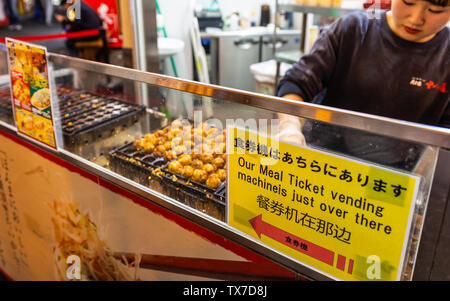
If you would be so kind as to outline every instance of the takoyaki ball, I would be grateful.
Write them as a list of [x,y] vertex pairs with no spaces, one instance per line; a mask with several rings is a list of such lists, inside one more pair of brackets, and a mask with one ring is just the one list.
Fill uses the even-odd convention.
[[145,139],[141,138],[137,139],[136,142],[135,140],[133,144],[136,149],[142,149],[145,142]]
[[144,138],[144,139],[149,140],[156,138],[155,137],[155,135],[151,133],[149,133],[145,135]]
[[168,133],[168,135],[172,135],[174,137],[181,134],[182,133],[182,129],[180,128],[175,128],[171,129]]
[[210,163],[206,163],[208,164],[204,164],[202,169],[209,174],[210,173],[214,172],[217,169]]
[[157,131],[153,134],[157,137],[162,137],[164,135],[164,131],[163,130],[159,130]]
[[158,141],[156,136],[153,134],[148,134],[145,136],[145,140],[150,143],[155,144],[157,144]]
[[202,132],[204,132],[202,128],[202,127],[199,126],[194,128],[193,129],[192,131],[194,135],[199,135],[203,136],[204,133]]
[[216,156],[221,154],[221,148],[217,145],[216,144],[213,148],[213,155],[214,155]]
[[182,145],[178,145],[180,146],[177,146],[173,149],[177,154],[178,155],[185,153],[187,149],[186,146]]
[[204,141],[202,136],[195,135],[193,141],[195,145],[201,145]]
[[199,169],[195,169],[192,176],[192,180],[202,183],[206,181],[207,177],[207,173],[203,170]]
[[172,149],[172,143],[170,141],[166,141],[163,145],[166,150],[168,150]]
[[212,164],[217,168],[222,168],[224,166],[225,162],[221,157],[217,157],[213,159]]
[[204,143],[205,144],[198,144],[194,146],[193,153],[194,153],[201,156],[201,155],[206,154],[212,154],[213,149],[211,147]]
[[218,175],[213,173],[214,174],[209,175],[209,176],[206,181],[206,185],[209,187],[214,188],[218,188],[216,187],[220,186],[221,182],[220,177],[219,179]]
[[221,181],[225,181],[227,176],[227,173],[225,169],[218,169],[216,173]]
[[190,153],[192,160],[200,160],[201,162],[200,158],[200,154],[195,153],[194,148],[191,150],[194,150]]
[[167,150],[164,156],[168,162],[169,161],[170,161],[176,158],[177,158],[177,157],[176,153],[172,150],[168,150],[168,152]]
[[224,142],[226,137],[223,136],[223,135],[219,135],[214,138],[215,144],[219,144]]
[[155,145],[150,143],[144,143],[142,147],[143,151],[147,153],[151,153],[154,152],[155,148]]
[[178,135],[174,132],[176,131],[172,131],[172,130],[168,132],[166,136],[167,138],[167,140],[171,141],[173,139]]
[[155,144],[159,145],[163,145],[167,140],[165,136],[161,136],[157,138],[156,137],[156,142]]
[[194,132],[193,136],[193,140],[195,144],[199,144],[203,143],[204,138],[202,134],[197,132]]
[[186,141],[182,144],[185,146],[189,149],[193,149],[195,145],[193,141]]
[[171,143],[171,148],[175,148],[175,147],[183,144],[183,139],[180,137],[176,137],[172,139],[170,143]]
[[[227,158],[227,154],[225,153],[221,155],[222,159],[226,162]],[[226,168],[226,165],[225,166]]]
[[212,154],[213,152],[213,148],[207,144],[205,143],[203,143],[202,146],[202,153],[207,154]]
[[182,154],[178,160],[182,165],[190,165],[192,163],[192,159],[190,155],[188,154],[183,154],[183,156]]
[[169,171],[176,173],[178,173],[180,174],[182,170],[183,167],[181,163],[177,161],[171,161],[173,162],[169,163],[168,169],[169,167]]
[[191,134],[193,131],[193,127],[191,125],[187,124],[182,127],[182,131],[183,135],[187,134]]
[[213,139],[207,139],[206,142],[207,145],[214,150],[215,146],[215,140]]
[[189,132],[184,132],[180,133],[177,137],[181,137],[184,141],[193,141],[194,135]]
[[200,144],[196,144],[193,149],[193,153],[197,155],[203,154],[202,153],[202,145]]
[[210,126],[205,122],[200,122],[202,123],[198,124],[196,128],[199,129],[200,129],[204,132],[207,132],[210,128]]
[[157,157],[162,157],[164,154],[166,150],[164,146],[163,145],[159,145],[155,148],[154,153]]
[[220,150],[221,148],[221,153],[224,154],[225,154],[227,149],[226,147],[226,143],[221,143],[219,146]]
[[224,143],[218,143],[220,144],[215,144],[213,151],[214,154],[221,154],[219,155],[226,153],[226,144]]
[[200,156],[200,157],[204,164],[205,163],[211,163],[213,159],[213,155],[210,153],[202,153]]
[[187,165],[182,168],[182,170],[181,175],[187,178],[191,178],[192,177],[194,172],[194,168],[192,166],[188,165]]
[[206,131],[206,135],[207,139],[211,139],[216,137],[219,133],[219,129],[217,128],[210,128],[210,129]]
[[204,164],[203,163],[202,161],[198,159],[194,159],[191,164],[191,166],[195,169],[202,169]]

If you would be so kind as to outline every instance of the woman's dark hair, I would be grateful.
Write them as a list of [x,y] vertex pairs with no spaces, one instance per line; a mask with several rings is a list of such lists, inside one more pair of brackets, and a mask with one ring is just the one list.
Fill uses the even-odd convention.
[[431,4],[445,7],[449,4],[449,0],[424,0],[426,1],[431,3]]

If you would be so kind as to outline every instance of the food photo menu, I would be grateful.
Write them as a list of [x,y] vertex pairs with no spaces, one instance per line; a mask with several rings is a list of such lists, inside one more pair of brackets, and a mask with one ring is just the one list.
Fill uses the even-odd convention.
[[13,112],[18,132],[45,145],[56,149],[56,143],[53,119],[51,105],[51,95],[49,83],[47,54],[46,48],[16,40],[7,38],[8,57],[12,99],[13,108]]

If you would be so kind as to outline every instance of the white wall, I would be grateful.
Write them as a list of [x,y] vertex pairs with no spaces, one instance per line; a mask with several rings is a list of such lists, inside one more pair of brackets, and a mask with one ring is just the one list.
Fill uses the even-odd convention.
[[[193,71],[192,52],[189,33],[189,14],[187,13],[190,7],[190,1],[194,1],[193,7],[202,6],[206,8],[210,5],[210,0],[158,0],[159,6],[165,22],[166,31],[169,38],[177,38],[183,40],[185,44],[185,50],[183,54],[179,54],[174,57],[179,77],[186,79],[193,79]],[[236,11],[238,11],[249,16],[253,10],[256,12],[257,21],[259,24],[260,12],[260,8],[262,4],[268,4],[272,6],[272,13],[273,15],[275,4],[275,0],[218,0],[219,6],[224,18]],[[173,75],[171,66],[169,60],[166,60],[166,74]]]
[[[179,77],[185,79],[192,79],[193,75],[192,48],[191,48],[189,32],[190,14],[187,13],[190,7],[190,0],[158,0],[159,6],[164,19],[165,29],[169,38],[174,38],[181,39],[185,45],[184,52],[180,54],[175,55],[174,58]],[[172,68],[169,59],[166,59],[165,74],[173,76]]]

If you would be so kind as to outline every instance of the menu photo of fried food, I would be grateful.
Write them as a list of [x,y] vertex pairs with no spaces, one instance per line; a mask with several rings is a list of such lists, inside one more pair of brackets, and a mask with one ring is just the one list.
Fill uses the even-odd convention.
[[19,131],[29,136],[34,136],[34,132],[33,117],[32,113],[22,109],[18,108],[16,108],[16,120],[17,126]]
[[33,128],[34,132],[33,133],[34,137],[38,139],[40,141],[52,146],[55,146],[55,141],[53,125],[51,121],[51,120],[38,116],[35,115],[33,118]]
[[[97,226],[90,217],[88,213],[81,212],[76,203],[72,201],[66,201],[54,200],[49,204],[52,211],[52,221],[54,233],[55,243],[53,254],[56,266],[58,278],[63,281],[71,280],[86,281],[130,281],[137,280],[137,274],[140,260],[137,255],[134,260],[138,264],[130,263],[122,258],[120,259],[115,257],[113,252],[104,240],[101,239]],[[69,266],[67,259],[71,256],[76,256],[79,258],[80,268],[79,278],[75,277],[68,272]]]
[[33,70],[34,75],[36,75],[41,74],[46,75],[47,71],[47,62],[46,58],[45,51],[44,49],[34,48],[31,53],[31,59]]
[[30,92],[29,85],[25,83],[21,77],[16,77],[12,79],[13,83],[13,88],[12,86],[13,92],[14,102],[16,106],[19,106],[25,109],[30,110],[31,110],[30,99]]
[[33,94],[31,98],[31,104],[36,108],[40,110],[43,110],[50,107],[50,90],[47,88],[43,88],[41,89],[40,89],[34,93]]
[[15,65],[14,70],[23,74],[23,79],[25,83],[29,83],[31,78],[33,77],[32,67],[31,52],[31,47],[25,44],[17,43],[16,44],[16,54]]

